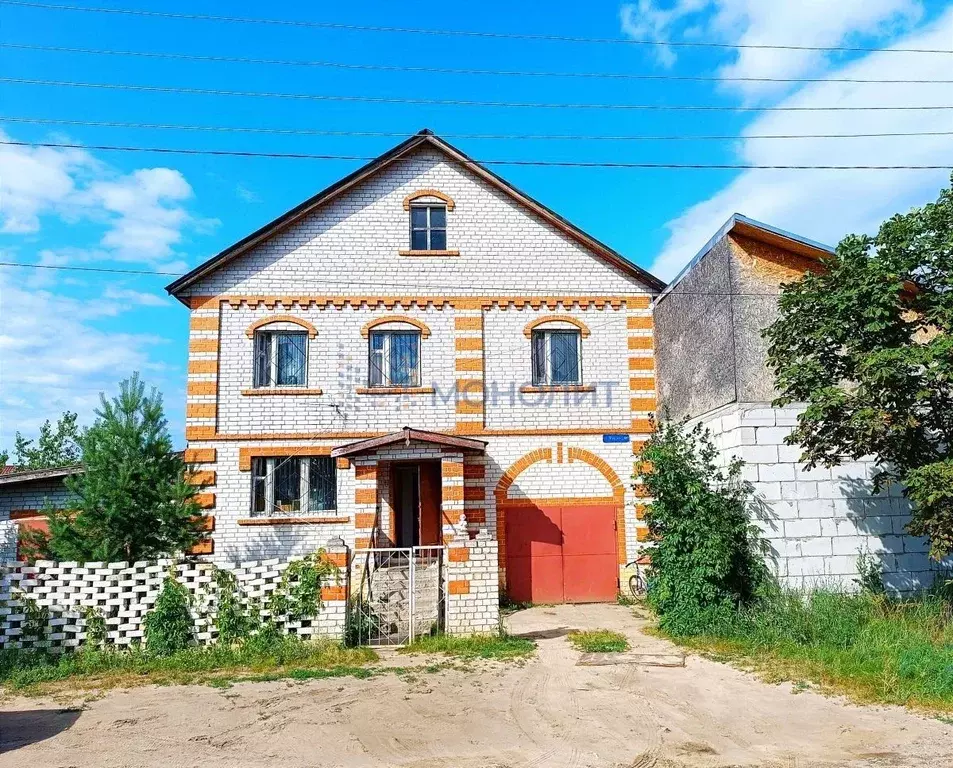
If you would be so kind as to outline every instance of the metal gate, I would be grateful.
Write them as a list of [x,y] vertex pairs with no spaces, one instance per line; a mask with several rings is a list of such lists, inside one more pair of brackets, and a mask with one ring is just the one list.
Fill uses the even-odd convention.
[[444,628],[444,548],[436,546],[427,547],[362,549],[353,551],[350,566],[350,585],[347,616],[346,639],[351,645],[401,646],[419,637],[437,633]]

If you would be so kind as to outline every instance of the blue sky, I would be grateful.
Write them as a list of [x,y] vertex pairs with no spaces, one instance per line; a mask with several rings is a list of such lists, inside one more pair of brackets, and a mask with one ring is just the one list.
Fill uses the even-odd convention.
[[[951,137],[776,141],[749,139],[755,134],[953,130],[951,113],[698,113],[371,104],[158,93],[0,83],[0,131],[9,139],[377,156],[400,139],[249,134],[28,124],[7,117],[410,133],[426,126],[439,133],[576,134],[722,134],[740,137],[734,141],[639,142],[450,140],[475,158],[720,163],[950,163]],[[3,261],[180,272],[192,267],[358,166],[358,162],[200,157],[0,146],[0,253]],[[372,64],[573,72],[605,72],[746,77],[950,77],[952,57],[909,54],[842,54],[724,49],[694,49],[393,34],[57,11],[0,5],[0,42],[37,45]],[[945,172],[680,171],[504,167],[494,170],[663,279],[672,277],[734,210],[821,241],[835,242],[847,232],[871,230],[885,215],[934,198],[946,179]],[[88,423],[99,394],[136,369],[165,393],[172,434],[182,442],[187,311],[164,294],[168,278],[0,268],[0,446],[10,446],[15,430],[29,434],[68,407]],[[953,11],[950,4],[915,0],[854,0],[763,3],[759,0],[644,0],[640,3],[490,3],[414,5],[392,3],[330,4],[229,2],[227,14],[367,24],[618,38],[709,40],[725,42],[953,48]],[[1,77],[236,90],[509,101],[748,105],[953,104],[953,87],[946,85],[777,84],[458,75],[172,60],[0,48]],[[143,0],[118,6],[195,13],[224,13],[224,4]]]

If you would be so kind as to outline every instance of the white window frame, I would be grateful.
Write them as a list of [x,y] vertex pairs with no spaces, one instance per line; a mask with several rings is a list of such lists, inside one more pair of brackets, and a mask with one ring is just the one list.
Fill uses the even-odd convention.
[[[396,387],[415,388],[420,386],[422,362],[422,335],[419,330],[406,328],[388,328],[386,329],[372,330],[368,337],[368,386],[372,388],[377,387]],[[411,334],[416,336],[417,350],[417,363],[411,383],[406,384],[395,384],[390,381],[390,372],[391,342],[394,334]],[[383,381],[376,383],[372,381],[373,372],[375,368],[373,358],[379,352],[381,357],[381,364],[379,368]],[[384,339],[382,350],[374,350],[373,345],[374,335],[382,335]]]
[[[579,330],[571,328],[537,328],[532,330],[531,339],[531,370],[532,382],[534,386],[578,386],[583,384],[582,357],[582,335]],[[577,378],[571,382],[564,381],[556,382],[552,381],[552,338],[555,333],[562,334],[573,334],[575,337]],[[540,333],[544,338],[546,361],[544,368],[544,379],[539,382],[536,378],[537,365],[535,360],[536,350],[535,336]]]
[[[444,203],[415,203],[411,205],[410,224],[410,249],[420,251],[414,247],[413,235],[415,231],[426,231],[426,251],[439,250],[446,250],[448,247],[448,232],[447,205]],[[437,230],[442,230],[444,234],[444,246],[439,249],[432,248],[432,233],[434,228],[431,223],[431,210],[440,208],[444,211],[444,227],[436,227]],[[415,228],[413,224],[413,209],[426,209],[426,228]]]
[[[253,388],[262,389],[294,389],[307,388],[308,384],[309,350],[309,335],[304,331],[268,329],[256,330],[253,345]],[[282,335],[303,337],[304,345],[303,380],[301,384],[277,384],[278,374],[278,344],[276,338]],[[269,351],[269,383],[257,383],[256,378],[258,365],[257,354],[258,336],[270,336]]]

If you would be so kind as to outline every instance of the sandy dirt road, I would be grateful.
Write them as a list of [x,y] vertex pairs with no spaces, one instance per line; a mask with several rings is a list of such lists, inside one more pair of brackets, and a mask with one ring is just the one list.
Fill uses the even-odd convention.
[[672,652],[667,643],[639,634],[640,623],[625,607],[598,605],[530,609],[510,618],[513,632],[533,633],[539,641],[538,657],[524,664],[479,663],[470,670],[423,671],[410,677],[389,674],[365,680],[346,678],[298,683],[240,684],[225,690],[202,687],[151,687],[111,692],[72,711],[63,701],[6,697],[0,704],[0,767],[32,768],[109,767],[294,768],[308,766],[451,768],[622,768],[746,766],[805,768],[824,766],[901,766],[905,768],[953,766],[953,727],[894,708],[859,707],[811,693],[793,693],[789,686],[771,686],[723,665],[689,656],[684,667],[669,668],[634,665],[580,666],[564,635],[571,628],[611,627],[626,632],[640,652]]

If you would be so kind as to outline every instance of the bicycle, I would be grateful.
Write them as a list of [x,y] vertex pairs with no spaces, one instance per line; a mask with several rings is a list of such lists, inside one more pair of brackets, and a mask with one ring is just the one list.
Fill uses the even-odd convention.
[[647,566],[650,566],[650,557],[643,555],[637,559],[626,564],[626,570],[632,571],[628,581],[628,586],[631,596],[635,598],[640,598],[644,596],[647,588],[646,575]]

